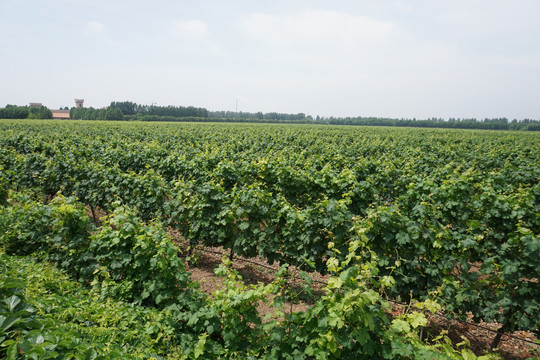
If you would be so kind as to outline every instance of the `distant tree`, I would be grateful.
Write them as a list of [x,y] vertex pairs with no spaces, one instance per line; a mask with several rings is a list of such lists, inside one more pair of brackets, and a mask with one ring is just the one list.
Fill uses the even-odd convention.
[[540,131],[540,122],[535,122],[537,123],[530,123],[523,129],[530,131]]
[[124,115],[122,111],[117,107],[113,107],[111,106],[106,110],[105,119],[106,120],[123,120]]
[[29,110],[28,117],[26,118],[31,119],[52,119],[52,114],[51,110],[44,106],[42,106],[38,108],[36,107],[31,107]]
[[24,119],[28,118],[29,113],[29,109],[25,106],[21,106],[11,105],[8,104],[4,109],[0,109],[0,118],[9,119]]
[[80,110],[84,110],[82,108],[78,108],[72,107],[70,110],[70,118],[73,119],[82,119],[82,114]]
[[40,118],[43,119],[52,119],[52,111],[46,107],[44,106],[43,106],[39,108],[40,112]]
[[28,119],[40,119],[39,112],[39,108],[35,107],[31,107],[29,110]]
[[105,120],[106,118],[106,109],[95,109],[96,113],[95,120]]
[[124,116],[125,115],[134,115],[139,112],[138,106],[136,103],[128,101],[118,102],[113,101],[112,103],[111,101],[110,107],[114,107],[120,109]]
[[85,112],[85,116],[84,118],[88,120],[98,120],[98,110],[97,110],[93,108],[87,108]]

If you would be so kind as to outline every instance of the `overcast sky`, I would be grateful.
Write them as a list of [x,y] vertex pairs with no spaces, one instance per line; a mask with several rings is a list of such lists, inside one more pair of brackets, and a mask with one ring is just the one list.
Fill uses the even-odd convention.
[[341,0],[327,1],[277,0],[268,1],[228,0],[155,0],[151,1],[79,0],[0,0],[0,105],[41,102],[50,108],[74,106],[73,98],[85,98],[85,106],[102,107],[113,101],[128,100],[143,104],[195,106],[216,110],[235,110],[237,100],[239,111],[305,113],[314,116],[370,116],[406,118],[448,117],[475,118],[496,117],[540,119],[540,0],[534,0]]

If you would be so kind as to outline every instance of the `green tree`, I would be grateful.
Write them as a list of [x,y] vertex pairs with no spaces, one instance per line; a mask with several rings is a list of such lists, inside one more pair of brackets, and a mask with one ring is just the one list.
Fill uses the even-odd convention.
[[29,110],[28,119],[52,119],[52,112],[47,107],[43,106],[38,108],[36,107],[31,107]]
[[44,106],[43,105],[40,109],[39,107],[39,115],[41,119],[52,119],[52,114],[51,110]]
[[113,101],[112,103],[111,101],[110,107],[112,107],[119,108],[123,114],[124,115],[134,115],[139,112],[138,110],[138,106],[136,103],[128,101],[121,102],[117,102]]
[[105,120],[123,120],[124,115],[120,109],[116,107],[109,107],[106,112],[105,116]]
[[29,116],[29,111],[28,107],[24,106],[9,105],[8,103],[4,109],[0,109],[0,118],[7,119],[25,119]]

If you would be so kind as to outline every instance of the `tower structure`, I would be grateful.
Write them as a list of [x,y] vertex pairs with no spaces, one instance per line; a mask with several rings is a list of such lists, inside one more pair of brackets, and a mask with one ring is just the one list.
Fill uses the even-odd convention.
[[83,108],[84,99],[75,99],[76,108]]

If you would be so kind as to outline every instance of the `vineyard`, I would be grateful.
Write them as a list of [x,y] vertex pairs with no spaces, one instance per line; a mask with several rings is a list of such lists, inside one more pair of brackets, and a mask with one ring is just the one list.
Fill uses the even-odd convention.
[[[301,125],[221,124],[0,120],[0,244],[3,270],[0,281],[3,299],[17,299],[39,309],[39,305],[21,296],[30,285],[15,279],[16,268],[35,268],[35,259],[54,263],[72,286],[118,310],[119,318],[140,317],[137,330],[119,335],[120,346],[91,346],[91,342],[111,335],[84,331],[88,338],[70,339],[80,345],[81,354],[123,358],[127,357],[345,359],[378,358],[476,358],[466,347],[453,347],[443,335],[426,340],[420,335],[427,323],[423,311],[444,309],[445,316],[500,323],[500,332],[528,331],[539,335],[540,323],[540,135],[533,132],[511,132]],[[22,324],[40,323],[36,313],[0,305],[0,353],[16,358],[39,352],[74,348],[57,341],[59,335],[45,325],[41,341],[30,328],[19,330],[16,340],[8,316],[26,316]],[[218,270],[226,287],[207,297],[190,278],[169,235],[179,234],[192,250],[202,246],[224,248],[230,256]],[[301,270],[309,294],[310,271],[329,275],[327,289],[305,312],[287,312],[283,304],[291,297],[287,283],[289,265]],[[271,284],[247,286],[227,263],[237,257],[259,258],[282,267]],[[389,299],[416,305],[416,310],[394,317],[387,311]],[[275,310],[267,319],[259,316],[256,303],[269,300]],[[497,336],[492,345],[496,349],[501,337]]]

